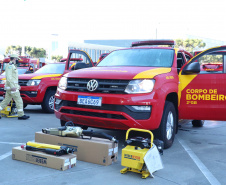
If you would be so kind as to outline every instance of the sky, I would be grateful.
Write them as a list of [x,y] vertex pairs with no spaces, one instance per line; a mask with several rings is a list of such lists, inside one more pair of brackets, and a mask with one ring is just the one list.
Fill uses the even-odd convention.
[[220,0],[209,1],[199,0],[110,0],[0,0],[0,47],[14,44],[29,45],[39,47],[44,47],[48,44],[52,34],[57,34],[66,40],[73,40],[79,42],[83,42],[83,40],[102,40],[135,39],[171,39],[184,38],[188,35],[226,41],[226,0]]

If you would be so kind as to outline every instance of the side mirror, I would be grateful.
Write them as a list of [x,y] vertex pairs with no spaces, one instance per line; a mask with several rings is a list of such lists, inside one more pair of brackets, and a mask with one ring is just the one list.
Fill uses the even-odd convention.
[[183,74],[196,74],[200,72],[200,66],[199,62],[193,62],[188,64],[183,68],[182,73]]

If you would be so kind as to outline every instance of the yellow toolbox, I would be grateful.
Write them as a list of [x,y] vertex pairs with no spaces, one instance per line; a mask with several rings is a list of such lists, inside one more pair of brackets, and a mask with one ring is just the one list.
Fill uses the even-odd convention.
[[[151,131],[143,129],[129,128],[126,134],[126,143],[125,141],[126,147],[122,149],[122,152],[121,165],[127,167],[119,171],[123,174],[129,171],[142,174],[142,178],[147,178],[150,174],[146,166],[144,161],[144,157],[151,147],[152,147],[154,138],[153,134]],[[150,139],[141,137],[136,137],[128,139],[128,138],[130,131],[145,132],[149,133],[151,137]]]

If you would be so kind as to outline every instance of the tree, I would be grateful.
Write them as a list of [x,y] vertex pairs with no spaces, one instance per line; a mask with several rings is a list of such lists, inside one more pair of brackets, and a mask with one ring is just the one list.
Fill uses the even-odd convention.
[[21,55],[22,49],[22,47],[18,45],[17,46],[11,45],[12,46],[8,46],[6,49],[6,53],[4,54],[9,55],[15,53],[15,52],[19,55]]
[[30,46],[25,46],[25,53],[29,53],[32,49]]
[[190,52],[194,52],[192,51],[196,48],[197,49],[204,48],[206,46],[206,42],[205,44],[201,39],[184,39],[186,40],[180,39],[176,39],[176,47],[181,48],[182,48],[187,51]]
[[[46,57],[46,50],[42,49],[44,48],[39,48],[27,46],[25,46],[25,54],[35,58],[41,58]],[[22,51],[22,47],[18,45],[19,46],[15,46],[11,45],[12,46],[8,46],[6,49],[6,56],[11,54],[15,52],[20,56],[21,56]]]
[[52,60],[56,60],[57,62],[61,62],[59,61],[64,57],[62,56],[58,55],[56,56],[52,56],[51,58]]
[[[25,51],[27,53],[32,57],[37,58],[41,58],[46,57],[46,50],[45,50],[42,48],[31,47],[27,47],[27,48],[25,46]],[[27,52],[26,50],[27,49]]]

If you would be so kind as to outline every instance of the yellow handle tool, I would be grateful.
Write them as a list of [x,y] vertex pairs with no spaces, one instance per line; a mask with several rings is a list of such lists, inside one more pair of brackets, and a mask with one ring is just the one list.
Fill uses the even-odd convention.
[[126,135],[126,139],[124,140],[127,140],[129,135],[129,132],[132,131],[145,132],[149,133],[151,136],[150,146],[152,147],[153,142],[154,138],[154,136],[152,132],[148,130],[143,129],[131,128],[127,130]]
[[26,144],[26,145],[31,146],[37,148],[43,148],[54,149],[58,150],[62,148],[61,146],[48,144],[41,143],[33,142],[28,141]]

